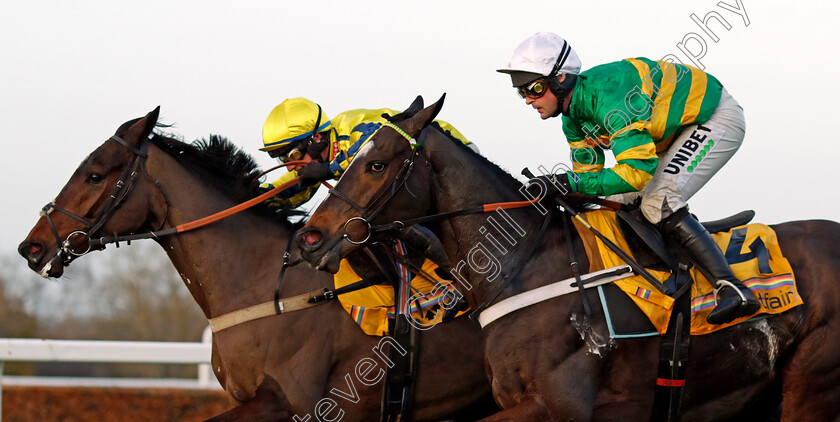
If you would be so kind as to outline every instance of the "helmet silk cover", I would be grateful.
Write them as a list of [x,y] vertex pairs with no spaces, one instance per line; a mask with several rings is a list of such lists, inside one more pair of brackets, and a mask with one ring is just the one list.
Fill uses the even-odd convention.
[[[264,146],[259,150],[270,151],[312,136],[317,132],[321,132],[331,127],[331,121],[317,104],[307,99],[298,97],[285,100],[271,111],[266,120],[263,127],[263,138]],[[316,131],[315,124],[319,126]]]

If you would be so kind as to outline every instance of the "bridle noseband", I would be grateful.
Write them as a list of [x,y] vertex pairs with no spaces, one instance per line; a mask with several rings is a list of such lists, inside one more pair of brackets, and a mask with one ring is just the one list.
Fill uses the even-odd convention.
[[[134,153],[132,162],[123,172],[110,195],[103,205],[99,214],[94,219],[90,220],[55,204],[54,200],[41,209],[41,215],[46,219],[57,242],[57,250],[56,257],[61,259],[62,265],[68,265],[72,260],[93,250],[93,244],[91,240],[111,218],[124,202],[135,185],[137,177],[144,166],[148,151],[149,138],[145,137],[141,140],[140,148],[134,147],[118,136],[115,135],[109,138]],[[50,215],[53,211],[57,211],[74,219],[87,226],[87,230],[78,230],[71,232],[63,241]],[[87,240],[85,250],[74,249],[72,240],[81,236]],[[98,249],[102,249],[105,245],[98,245]]]

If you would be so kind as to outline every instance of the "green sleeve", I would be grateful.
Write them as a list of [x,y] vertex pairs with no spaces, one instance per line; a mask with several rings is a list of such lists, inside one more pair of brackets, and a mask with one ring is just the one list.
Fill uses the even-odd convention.
[[[642,83],[637,71],[630,63],[623,61],[599,66],[584,73],[583,83],[577,86],[573,97],[571,118],[564,118],[564,131],[570,144],[574,149],[573,162],[576,166],[577,181],[576,192],[604,196],[641,190],[652,177],[658,163],[654,141],[646,126],[646,121],[650,116],[650,108],[646,106],[646,100],[639,95],[629,96]],[[603,149],[611,149],[618,163],[612,168],[604,168]],[[595,165],[587,168],[585,158]]]

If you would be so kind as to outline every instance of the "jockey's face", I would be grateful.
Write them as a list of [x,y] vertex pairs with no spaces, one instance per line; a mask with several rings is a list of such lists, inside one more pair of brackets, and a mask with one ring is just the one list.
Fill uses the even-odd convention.
[[540,115],[541,119],[545,120],[554,115],[555,111],[557,110],[558,104],[557,99],[553,92],[549,89],[546,89],[543,95],[539,96],[540,97],[525,96],[525,101],[527,105],[530,105],[537,110]]
[[[289,166],[288,170],[298,170],[303,168],[307,164],[312,161],[325,162],[329,160],[330,149],[326,147],[323,147],[317,158],[312,156],[307,150],[305,142],[301,144],[301,149],[302,157],[294,160],[303,162],[302,164]],[[317,133],[312,137],[311,142],[319,143],[322,142],[329,142],[329,135],[326,133]]]
[[[556,96],[552,90],[545,86],[544,89],[544,93],[538,96],[530,95],[526,92],[524,92],[524,98],[527,105],[530,105],[540,113],[540,118],[544,120],[557,115],[558,107],[564,107],[561,111],[564,114],[568,113],[571,97],[571,92],[568,93],[562,101],[562,106],[559,102]],[[557,78],[559,82],[563,82],[566,76],[565,74],[561,74]]]

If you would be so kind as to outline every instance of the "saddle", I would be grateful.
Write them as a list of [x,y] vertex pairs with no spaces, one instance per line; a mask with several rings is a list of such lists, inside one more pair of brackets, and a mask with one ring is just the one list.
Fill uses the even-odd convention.
[[[744,317],[727,324],[715,325],[706,324],[705,318],[714,306],[713,287],[696,268],[691,268],[690,261],[680,253],[678,246],[670,244],[657,228],[645,219],[638,208],[630,207],[613,212],[591,211],[584,214],[586,221],[628,253],[636,257],[637,261],[665,286],[665,292],[649,290],[649,283],[638,277],[617,281],[611,284],[597,287],[606,318],[611,338],[661,336],[652,421],[672,421],[678,418],[688,362],[689,336],[708,333],[740,323],[751,317]],[[770,227],[759,224],[748,224],[754,216],[754,211],[745,211],[727,218],[703,224],[723,250],[734,273],[748,287],[756,293],[772,291],[772,297],[780,297],[776,304],[762,299],[761,314],[770,315],[802,304],[793,281],[793,273],[787,261],[782,255],[774,232]],[[601,245],[581,224],[574,219],[591,263],[590,272],[615,263],[615,254]]]
[[[657,227],[646,219],[637,206],[629,206],[615,211],[620,234],[627,242],[631,251],[646,249],[651,253],[636,254],[642,266],[650,269],[669,270],[673,274],[682,273],[682,278],[668,277],[664,282],[668,295],[673,298],[678,289],[691,281],[686,273],[690,265],[687,259],[681,257],[679,249],[666,240]],[[656,326],[640,312],[636,304],[621,289],[614,285],[605,285],[601,290],[602,304],[608,315],[610,334],[612,338],[623,338],[661,335]],[[746,210],[723,219],[701,223],[711,234],[729,230],[734,227],[747,224],[754,218],[755,212],[751,210]],[[637,294],[649,298],[647,291],[637,289]]]
[[[648,272],[665,285],[666,291],[662,294],[639,276],[615,283],[646,315],[660,335],[665,333],[674,305],[673,301],[682,288],[690,291],[691,321],[691,335],[705,334],[743,322],[749,318],[741,318],[727,324],[713,325],[705,323],[705,317],[714,306],[713,287],[703,274],[681,255],[676,245],[670,245],[654,225],[647,222],[638,209],[629,208],[617,211],[591,210],[582,213],[584,219],[623,250],[634,257]],[[747,224],[755,214],[751,211],[745,211],[725,219],[704,224],[725,254],[735,275],[763,299],[760,314],[776,314],[802,304],[796,291],[792,269],[782,254],[775,233],[768,225]],[[590,273],[624,263],[598,240],[589,234],[589,230],[573,219],[582,238],[590,263]]]
[[[631,242],[635,238],[639,240],[657,256],[658,256],[667,267],[675,271],[679,268],[680,254],[678,248],[666,241],[657,227],[645,218],[638,207],[628,207],[616,211],[616,216],[620,218],[619,228],[623,236]],[[712,234],[727,231],[735,227],[748,224],[755,217],[755,210],[745,210],[734,215],[718,220],[700,223]]]

